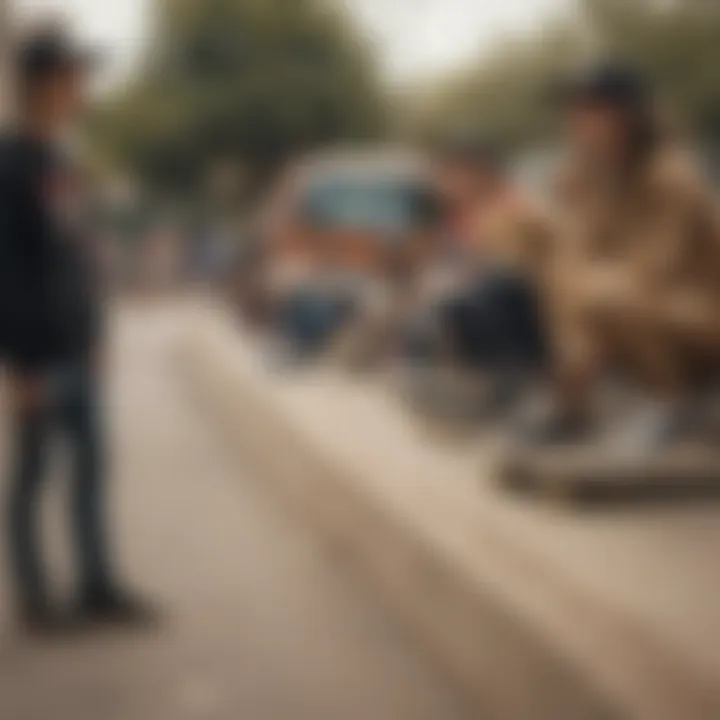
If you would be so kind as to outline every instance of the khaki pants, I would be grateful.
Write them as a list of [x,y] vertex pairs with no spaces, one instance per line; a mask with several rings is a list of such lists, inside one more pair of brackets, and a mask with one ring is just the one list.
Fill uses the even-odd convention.
[[655,292],[643,287],[633,275],[616,268],[597,268],[560,279],[551,304],[551,324],[559,392],[567,403],[584,404],[599,373],[611,365],[640,382],[657,396],[676,396],[687,392],[695,376],[694,367],[698,362],[710,364],[720,358],[720,321],[717,316],[714,299],[696,289]]

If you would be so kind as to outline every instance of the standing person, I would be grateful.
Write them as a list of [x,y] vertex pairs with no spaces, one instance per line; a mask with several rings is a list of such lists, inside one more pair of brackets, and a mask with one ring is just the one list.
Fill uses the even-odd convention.
[[693,427],[691,356],[713,365],[720,356],[720,324],[717,318],[720,288],[720,233],[714,196],[687,148],[664,132],[658,120],[650,86],[633,69],[604,63],[563,86],[559,94],[570,146],[570,160],[561,175],[558,191],[563,231],[550,306],[555,347],[556,396],[553,410],[529,433],[534,440],[553,444],[583,439],[594,434],[596,399],[600,378],[613,366],[642,383],[649,401],[632,429],[621,434],[638,449],[660,448],[687,438]]
[[87,74],[93,60],[87,52],[74,48],[59,28],[46,28],[24,39],[16,53],[17,125],[0,141],[0,340],[8,371],[12,433],[8,504],[10,565],[17,593],[19,618],[31,630],[51,630],[66,626],[67,616],[52,605],[39,543],[38,514],[51,437],[58,432],[70,446],[73,456],[72,521],[81,588],[75,618],[96,621],[139,621],[149,618],[147,607],[120,589],[111,566],[104,509],[106,474],[101,411],[102,371],[102,320],[97,278],[92,261],[91,234],[83,214],[85,185],[81,171],[62,150],[66,135],[74,131],[84,108]]

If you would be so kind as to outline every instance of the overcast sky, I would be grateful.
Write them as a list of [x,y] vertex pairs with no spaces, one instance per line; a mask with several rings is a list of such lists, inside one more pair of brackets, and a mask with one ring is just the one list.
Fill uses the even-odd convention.
[[[532,30],[545,17],[571,4],[574,0],[345,0],[377,41],[388,75],[393,78],[403,79],[441,71],[458,63],[467,57],[487,49],[508,33]],[[111,47],[117,68],[125,68],[144,41],[151,0],[15,0],[25,15],[43,13],[48,10],[59,11],[71,17],[77,30],[84,36]]]
[[509,34],[532,31],[546,18],[570,6],[574,0],[348,0],[356,13],[379,38],[385,50],[386,67],[391,75],[400,78],[439,72],[459,63],[465,58],[487,51]]

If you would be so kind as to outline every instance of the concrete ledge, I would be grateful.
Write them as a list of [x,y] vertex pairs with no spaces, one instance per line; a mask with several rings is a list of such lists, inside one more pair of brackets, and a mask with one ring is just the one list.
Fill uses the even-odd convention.
[[[403,615],[409,618],[477,700],[480,718],[517,720],[591,720],[595,718],[638,718],[652,720],[711,720],[720,716],[720,685],[712,667],[714,649],[694,654],[696,634],[685,643],[684,626],[676,632],[661,625],[666,607],[643,616],[644,593],[625,581],[633,569],[609,558],[608,547],[616,547],[612,526],[592,535],[585,524],[498,496],[489,477],[485,487],[478,488],[478,470],[488,463],[482,449],[436,447],[424,440],[394,401],[377,388],[323,376],[289,380],[267,374],[222,311],[207,305],[189,310],[188,331],[181,343],[181,368],[219,424],[243,454],[260,468],[264,477],[335,542],[342,544]],[[709,633],[708,645],[719,645]],[[656,525],[646,522],[647,533]]]

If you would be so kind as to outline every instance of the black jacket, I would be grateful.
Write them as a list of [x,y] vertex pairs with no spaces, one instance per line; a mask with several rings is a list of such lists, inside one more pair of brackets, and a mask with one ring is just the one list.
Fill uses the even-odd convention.
[[81,206],[85,188],[79,174],[52,146],[18,135],[0,139],[0,352],[13,366],[24,369],[36,369],[63,362],[83,360],[90,354],[96,341],[99,321],[95,276],[90,250],[88,228],[83,226]]

